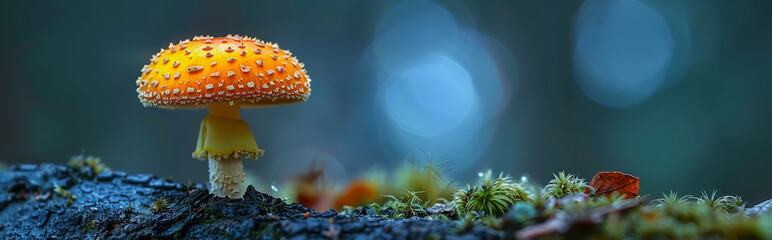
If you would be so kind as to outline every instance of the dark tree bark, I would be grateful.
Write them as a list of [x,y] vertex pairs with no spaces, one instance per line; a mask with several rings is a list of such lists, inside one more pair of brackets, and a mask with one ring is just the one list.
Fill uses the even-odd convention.
[[307,238],[334,239],[401,239],[450,238],[489,239],[499,237],[495,231],[479,226],[458,233],[455,222],[414,219],[392,220],[373,215],[371,211],[343,215],[331,210],[319,213],[298,204],[288,204],[281,200],[257,191],[250,185],[243,199],[234,199],[215,197],[201,184],[188,186],[162,179],[149,174],[128,175],[124,172],[105,170],[96,175],[91,167],[74,168],[66,165],[47,164],[35,165],[24,164],[11,167],[8,171],[0,172],[0,239],[239,239]]

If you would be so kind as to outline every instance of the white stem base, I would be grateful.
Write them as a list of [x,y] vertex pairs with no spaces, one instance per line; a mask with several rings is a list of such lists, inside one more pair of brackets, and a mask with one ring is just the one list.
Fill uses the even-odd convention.
[[238,198],[242,198],[243,194],[241,189],[242,183],[245,181],[242,164],[242,160],[239,158],[226,157],[218,160],[209,159],[209,166],[210,192],[215,195],[221,197]]

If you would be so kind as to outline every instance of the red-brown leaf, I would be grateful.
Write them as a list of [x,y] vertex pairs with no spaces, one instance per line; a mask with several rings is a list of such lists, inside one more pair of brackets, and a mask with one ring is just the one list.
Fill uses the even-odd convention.
[[639,178],[631,175],[619,172],[598,172],[592,179],[589,185],[596,191],[590,197],[596,197],[604,195],[608,196],[615,191],[623,195],[627,199],[637,198],[639,190]]

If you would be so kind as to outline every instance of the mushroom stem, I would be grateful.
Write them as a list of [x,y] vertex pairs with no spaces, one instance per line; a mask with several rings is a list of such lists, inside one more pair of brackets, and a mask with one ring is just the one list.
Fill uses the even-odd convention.
[[209,103],[210,114],[203,118],[196,148],[192,155],[198,159],[209,161],[210,192],[221,197],[242,198],[241,186],[244,180],[244,174],[242,170],[242,158],[256,159],[263,154],[263,150],[259,149],[246,121],[239,120],[239,112],[240,102],[226,102],[222,103]]
[[209,108],[209,115],[229,118],[236,119],[240,119],[240,103],[232,102],[219,102],[217,103],[210,103]]
[[219,159],[209,159],[209,176],[211,188],[210,191],[217,196],[233,198],[242,198],[241,186],[244,181],[244,174],[242,168],[242,162],[241,158],[227,157]]

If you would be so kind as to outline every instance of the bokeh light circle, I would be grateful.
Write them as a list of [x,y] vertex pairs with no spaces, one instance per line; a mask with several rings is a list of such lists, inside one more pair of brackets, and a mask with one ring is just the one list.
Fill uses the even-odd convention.
[[636,0],[605,0],[601,1],[588,1],[580,10],[574,26],[574,69],[578,82],[588,97],[603,105],[620,108],[631,106],[643,101],[656,91],[666,77],[674,55],[674,37],[664,16],[654,8]]
[[477,102],[477,97],[470,74],[460,65],[447,57],[434,55],[421,60],[420,64],[406,69],[402,72],[395,73],[387,80],[389,84],[383,95],[382,102],[389,117],[405,132],[414,134],[423,137],[434,137],[457,129],[465,119],[469,117]]
[[480,33],[473,29],[462,27],[453,14],[438,4],[427,1],[405,1],[396,5],[380,19],[373,42],[365,56],[372,60],[368,66],[375,80],[375,119],[380,142],[383,150],[405,158],[428,155],[441,156],[442,160],[454,166],[454,170],[462,169],[475,163],[488,146],[496,130],[499,114],[508,105],[512,89],[511,79],[518,69],[516,64],[506,48],[492,37]]

